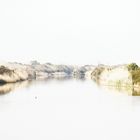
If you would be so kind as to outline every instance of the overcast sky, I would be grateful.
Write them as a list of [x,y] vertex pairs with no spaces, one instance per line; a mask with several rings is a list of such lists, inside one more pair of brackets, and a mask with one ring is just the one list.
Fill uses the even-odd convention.
[[5,61],[9,61],[28,62],[33,59],[43,62],[61,63],[68,64],[89,64],[106,63],[108,64],[125,63],[134,61],[140,64],[140,0],[0,0],[0,7],[0,60]]

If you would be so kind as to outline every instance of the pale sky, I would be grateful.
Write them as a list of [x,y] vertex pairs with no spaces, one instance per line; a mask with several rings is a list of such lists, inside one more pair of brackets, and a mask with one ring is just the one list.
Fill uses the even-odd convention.
[[140,0],[11,0],[0,0],[0,49],[1,47],[0,56],[0,61],[9,61],[28,62],[31,60],[37,60],[41,62],[46,62],[70,64],[90,64],[105,63],[109,64],[126,63],[134,61],[140,64],[140,18]]

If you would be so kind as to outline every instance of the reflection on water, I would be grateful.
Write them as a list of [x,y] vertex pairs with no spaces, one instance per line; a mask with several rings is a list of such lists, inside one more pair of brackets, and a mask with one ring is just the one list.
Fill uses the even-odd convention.
[[[30,81],[26,81],[14,83],[2,84],[0,86],[0,95],[3,95],[7,93],[11,93],[10,92],[20,88],[26,88],[39,83],[44,83],[46,84],[47,82],[56,81],[63,82],[68,80],[72,80],[74,78],[70,77],[64,77],[62,78],[51,78],[44,80]],[[115,91],[122,94],[125,94],[133,96],[140,96],[140,89],[138,88],[127,87],[117,86],[104,86],[98,85],[99,88],[103,89],[107,89],[111,91]],[[85,81],[85,78],[81,77],[77,78],[76,77],[76,81]],[[93,81],[92,81],[93,83],[95,82]]]
[[[116,138],[117,140],[124,135],[125,130],[127,130],[124,136],[128,136],[128,133],[132,135],[132,130],[134,130],[133,136],[139,134],[139,129],[135,129],[133,125],[140,126],[139,121],[140,115],[140,96],[138,97],[127,96],[129,91],[131,94],[131,90],[126,90],[119,87],[115,89],[112,87],[100,87],[96,85],[94,81],[90,80],[78,79],[67,78],[63,78],[31,81],[27,81],[19,83],[2,85],[0,87],[0,91],[4,96],[0,96],[0,117],[1,115],[0,124],[0,129],[2,140],[7,140],[11,139],[18,140],[19,138],[36,140],[44,138],[43,140],[49,139],[57,140],[59,139],[64,140],[69,139],[76,140],[95,139],[100,136],[99,140],[100,139],[104,139],[104,136],[108,136],[112,140],[116,134],[121,136]],[[128,139],[130,138],[123,137],[123,139]],[[8,92],[13,91],[9,94],[4,94],[5,93],[10,93]],[[24,89],[16,90],[20,88]]]
[[107,89],[111,91],[115,91],[122,94],[125,94],[133,96],[140,96],[140,89],[139,88],[135,88],[128,86],[104,86],[98,85],[99,87],[103,89]]
[[[32,85],[38,84],[39,83],[43,83],[41,84],[56,80],[57,81],[61,82],[62,81],[72,80],[73,78],[69,76],[65,76],[67,77],[60,77],[54,78],[52,77],[44,80],[30,81],[25,81],[21,82],[13,83],[0,84],[0,95],[3,95],[11,92],[17,89],[22,88],[26,88]],[[83,77],[77,77],[76,80],[84,81],[86,79]]]
[[132,91],[132,95],[135,96],[140,96],[140,89],[138,88],[133,88]]
[[0,87],[0,95],[5,95],[3,94],[10,93],[11,91],[15,91],[13,90],[20,88],[29,87],[30,86],[32,82],[30,81],[25,81],[21,82],[13,83],[1,84]]
[[[49,79],[42,81],[26,81],[15,83],[1,84],[0,87],[0,95],[5,95],[3,94],[10,93],[10,92],[15,90],[17,89],[26,87],[26,88],[38,82],[43,83],[45,83],[56,80],[60,82],[63,81],[72,80],[72,78],[71,77],[67,78],[69,77],[65,78]],[[128,87],[108,86],[98,86],[103,89],[107,89],[111,91],[116,91],[123,94],[126,94],[134,96],[140,96],[140,89],[136,89]],[[79,80],[83,81],[86,79],[76,79]]]
[[[57,77],[54,78],[52,77],[45,80],[28,81],[26,81],[14,83],[0,84],[0,95],[3,95],[7,93],[11,93],[10,92],[20,88],[26,88],[39,83],[43,84],[44,83],[46,84],[47,82],[56,81],[62,82],[66,81],[71,80],[74,78],[72,77],[67,76],[65,77],[59,77],[55,78]],[[97,84],[99,88],[104,89],[105,89],[115,92],[113,91],[123,94],[125,94],[133,96],[140,96],[140,89],[138,88],[127,87],[119,86],[103,86],[99,84],[98,84],[94,81],[92,81],[92,82]],[[81,81],[85,81],[85,77],[84,76],[80,76],[75,78],[77,82],[78,80]]]

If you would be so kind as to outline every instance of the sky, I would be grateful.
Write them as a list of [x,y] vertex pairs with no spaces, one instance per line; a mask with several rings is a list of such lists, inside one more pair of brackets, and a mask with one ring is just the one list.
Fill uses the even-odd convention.
[[140,0],[23,0],[0,0],[0,49],[1,47],[0,56],[0,61],[14,61],[26,63],[32,60],[37,60],[43,63],[46,62],[50,62],[58,64],[96,64],[100,63],[111,64],[118,64],[134,62],[140,64],[140,55],[139,51],[140,45]]

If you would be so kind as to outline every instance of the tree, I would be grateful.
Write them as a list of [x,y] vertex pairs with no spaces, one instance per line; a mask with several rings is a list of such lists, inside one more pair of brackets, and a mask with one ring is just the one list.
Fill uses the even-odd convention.
[[139,67],[136,63],[132,63],[128,65],[128,70],[138,70],[139,68]]

